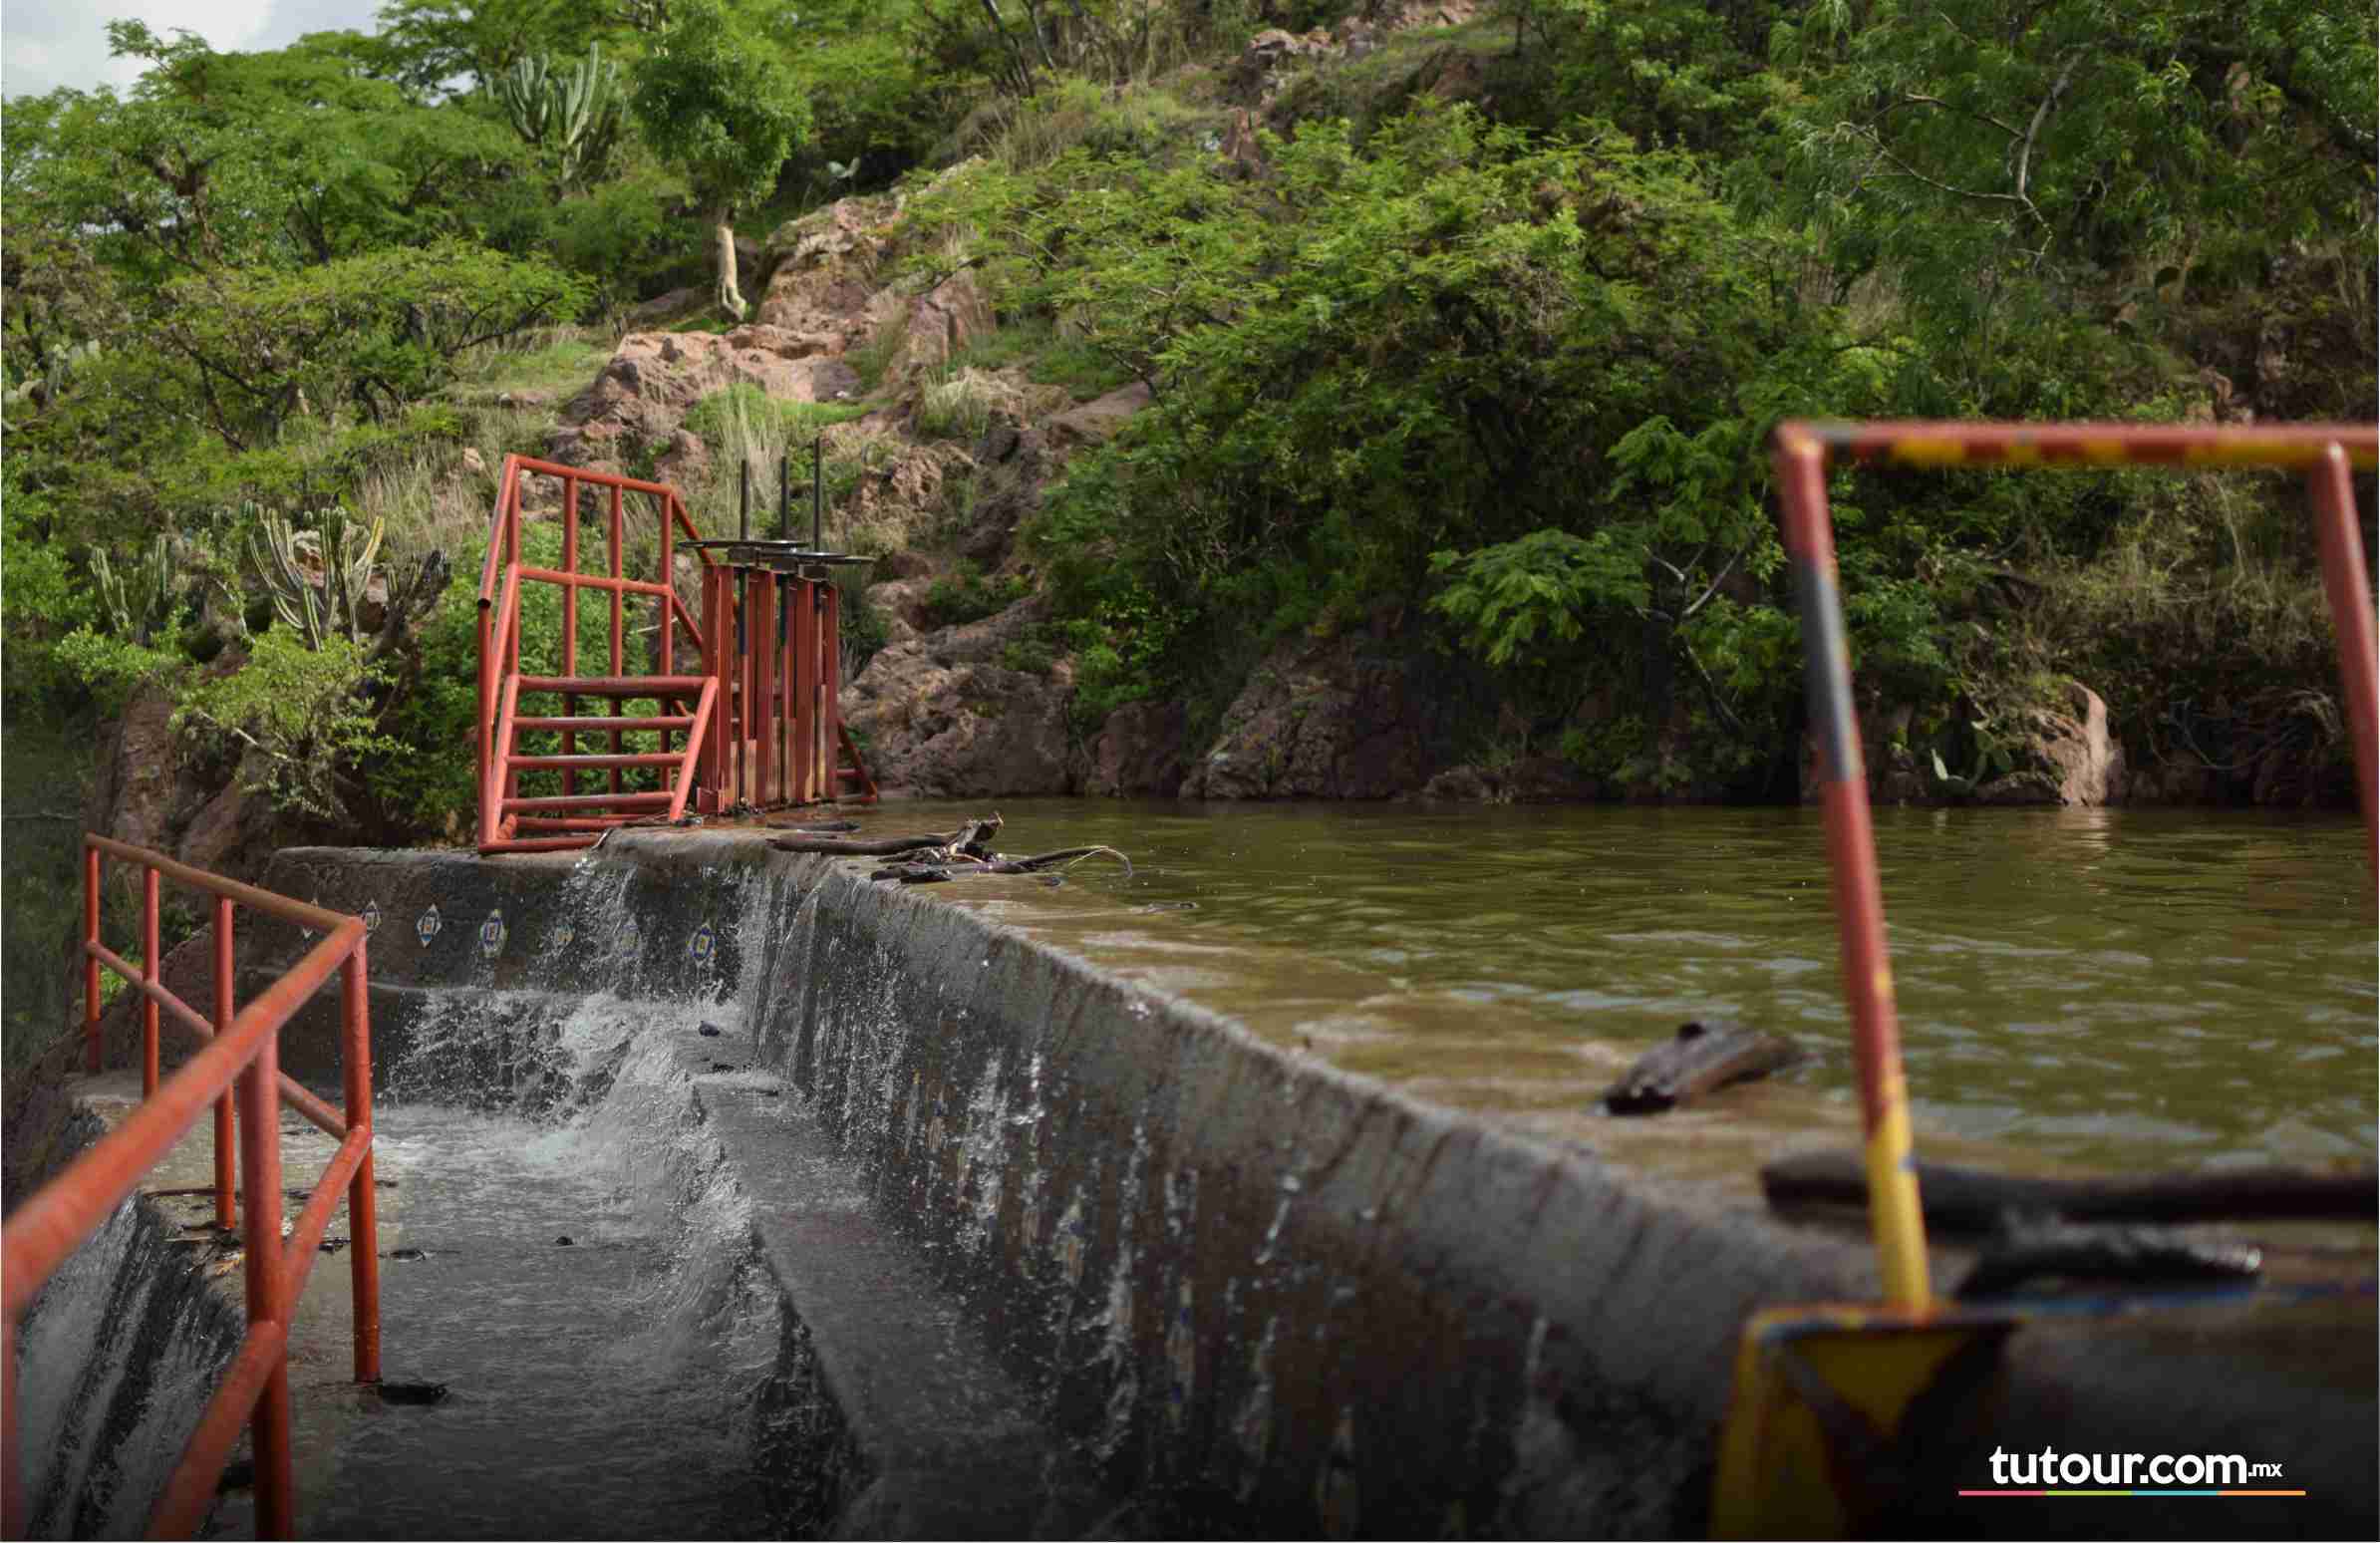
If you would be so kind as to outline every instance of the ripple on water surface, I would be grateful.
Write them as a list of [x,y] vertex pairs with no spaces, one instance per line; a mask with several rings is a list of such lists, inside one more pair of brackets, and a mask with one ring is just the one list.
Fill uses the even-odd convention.
[[[1725,1015],[1789,1034],[1818,1054],[1774,1096],[1743,1099],[1744,1114],[1846,1138],[1857,1124],[1821,824],[1816,810],[1590,807],[1496,809],[1335,804],[1248,806],[1041,800],[1004,803],[1006,848],[1034,851],[1100,840],[1132,854],[1136,876],[1086,864],[1058,892],[999,879],[942,890],[1120,971],[1236,1016],[1273,1040],[1559,1138],[1608,1141],[1614,1129],[1587,1108],[1618,1069],[1690,1016]],[[2121,1166],[2371,1157],[2375,1142],[2375,940],[2372,890],[2355,821],[2226,811],[1878,810],[1877,829],[1907,1058],[1921,1133],[2010,1143],[2049,1163]],[[871,830],[948,828],[963,805],[891,804],[869,816]],[[1196,910],[1131,911],[1114,904],[1195,901]]]

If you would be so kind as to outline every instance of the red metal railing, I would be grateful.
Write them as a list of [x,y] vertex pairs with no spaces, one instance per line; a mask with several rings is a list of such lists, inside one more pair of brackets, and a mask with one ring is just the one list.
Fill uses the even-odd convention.
[[2079,467],[2148,464],[2194,467],[2277,466],[2305,472],[2312,496],[2367,828],[2367,860],[2380,877],[2380,666],[2376,666],[2372,604],[2349,468],[2371,469],[2380,460],[2380,429],[2365,425],[2247,428],[1992,424],[1788,422],[1775,431],[1773,457],[1800,601],[1811,713],[1820,749],[1823,802],[1845,985],[1855,1029],[1873,1222],[1889,1301],[1896,1307],[1923,1312],[1931,1294],[1890,964],[1826,489],[1829,457],[1914,467],[1983,465]]
[[[129,1118],[25,1202],[0,1233],[0,1473],[7,1536],[22,1537],[27,1523],[18,1437],[14,1341],[22,1316],[49,1278],[212,1104],[215,1114],[215,1200],[217,1220],[229,1226],[236,1210],[229,1157],[237,1128],[246,1274],[247,1333],[150,1518],[150,1537],[187,1537],[204,1518],[241,1425],[252,1422],[259,1536],[292,1537],[294,1521],[286,1354],[290,1316],[314,1266],[343,1186],[349,1206],[355,1378],[365,1384],[380,1378],[379,1292],[365,923],[176,863],[155,853],[88,833],[85,838],[86,1066],[101,1068],[99,969],[107,967],[140,993],[144,1000],[144,1101]],[[212,1023],[160,984],[157,900],[160,875],[214,899]],[[342,974],[344,1111],[334,1109],[279,1072],[278,1031],[336,972]],[[234,906],[242,906],[325,934],[301,959],[244,1009],[233,1009]],[[284,1241],[279,1109],[284,1101],[341,1142]],[[144,873],[143,964],[137,969],[98,941],[102,855],[141,864]],[[170,1080],[158,1081],[160,1008],[204,1045]]]
[[[770,543],[704,541],[671,486],[514,456],[504,463],[482,575],[479,615],[479,849],[485,853],[567,849],[590,844],[606,829],[637,820],[832,799],[850,782],[871,800],[876,792],[839,716],[839,592],[813,567],[790,573],[753,554]],[[534,566],[521,561],[521,477],[554,476],[563,482],[561,568]],[[521,586],[529,580],[563,587],[561,642],[550,674],[526,673],[521,660]],[[627,576],[624,494],[650,496],[658,513],[659,582]],[[578,674],[578,591],[584,587],[608,593],[611,615],[608,675]],[[579,573],[579,499],[586,486],[609,490],[608,574]],[[651,674],[632,671],[626,659],[624,616],[630,595],[654,600],[657,643]],[[680,533],[704,567],[700,624],[679,599],[672,578]],[[519,786],[522,772],[559,772],[559,793],[526,797]],[[676,642],[681,627],[701,654],[700,674],[676,673]],[[524,754],[518,737],[536,731],[560,734],[558,755]],[[562,698],[558,716],[522,711],[520,697],[542,693]],[[653,769],[663,784],[656,790],[627,790],[622,772]],[[626,733],[657,734],[659,752],[630,753],[622,740]],[[610,698],[609,718],[578,717],[579,697]],[[608,753],[579,754],[580,734],[608,734]],[[623,717],[627,702],[650,699],[657,707],[652,717]],[[608,786],[583,789],[576,779],[590,771],[608,773]],[[729,561],[715,560],[713,546],[728,547]]]
[[[673,820],[683,814],[696,785],[693,769],[716,709],[718,686],[707,676],[680,676],[673,669],[678,631],[683,626],[699,651],[711,648],[705,633],[677,596],[673,580],[678,533],[699,536],[674,488],[664,484],[509,455],[503,463],[483,568],[479,604],[478,754],[480,796],[479,847],[484,852],[582,847],[604,828],[657,813]],[[521,555],[521,478],[533,474],[557,477],[563,484],[561,567],[527,565]],[[529,580],[562,587],[562,632],[551,674],[524,674],[521,659],[520,587]],[[594,677],[578,674],[579,593],[586,588],[607,594],[610,611],[608,672]],[[658,579],[631,578],[626,570],[629,492],[651,497],[658,512]],[[607,573],[580,572],[580,489],[608,490]],[[627,663],[627,606],[631,595],[655,601],[656,652],[653,672],[631,672]],[[562,747],[555,757],[515,754],[518,734],[558,731]],[[559,795],[523,797],[518,782],[523,772],[559,772]],[[657,792],[625,790],[621,772],[637,767],[658,770],[665,785]],[[559,695],[560,714],[521,714],[521,695]],[[656,733],[662,740],[658,753],[630,753],[623,740],[628,733]],[[580,698],[610,699],[609,719],[580,717]],[[576,742],[581,733],[607,736],[606,752],[582,756]],[[650,717],[626,717],[627,702],[650,698],[659,710]],[[604,772],[605,786],[582,790],[577,779],[586,772]],[[673,732],[687,736],[680,750],[667,745]],[[707,569],[712,559],[695,549]]]

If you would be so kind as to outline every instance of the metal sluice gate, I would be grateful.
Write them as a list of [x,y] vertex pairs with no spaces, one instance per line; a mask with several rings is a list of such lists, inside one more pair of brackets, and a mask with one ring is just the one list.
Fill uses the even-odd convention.
[[[813,533],[807,546],[791,538],[790,462],[780,465],[780,537],[751,537],[749,465],[744,468],[738,537],[704,538],[672,485],[508,455],[502,467],[479,596],[477,848],[484,853],[571,849],[590,845],[614,827],[854,797],[873,802],[877,789],[840,716],[840,596],[834,572],[869,560],[822,547],[823,441],[813,448]],[[557,477],[563,487],[559,566],[524,559],[522,493],[526,475]],[[522,585],[531,581],[562,589],[556,658],[523,663]],[[609,610],[607,665],[601,674],[580,668],[581,590],[595,590]],[[630,494],[652,501],[657,577],[633,578],[627,570]],[[610,494],[600,535],[605,572],[582,569],[581,495],[597,488]],[[630,671],[628,611],[652,602],[648,669]],[[680,546],[699,564],[699,617],[679,592]],[[700,669],[679,668],[681,646],[695,650]],[[522,777],[535,775],[546,786],[524,791]],[[589,700],[610,704],[604,712],[581,711]]]

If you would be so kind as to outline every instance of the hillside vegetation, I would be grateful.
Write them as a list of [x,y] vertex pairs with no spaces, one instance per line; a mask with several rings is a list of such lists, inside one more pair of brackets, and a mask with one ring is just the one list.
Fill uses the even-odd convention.
[[[1122,711],[1164,704],[1178,752],[1196,763],[1261,665],[1345,642],[1398,660],[1424,693],[1432,769],[1557,758],[1580,788],[1640,796],[1795,797],[1801,757],[1799,648],[1762,444],[1783,416],[2367,420],[2374,409],[2374,16],[2346,0],[392,0],[377,34],[326,33],[262,54],[111,23],[114,47],[147,67],[138,86],[5,104],[5,692],[10,723],[89,724],[142,697],[171,702],[182,755],[268,799],[286,825],[404,841],[456,831],[467,799],[468,616],[493,468],[507,451],[550,452],[559,407],[596,377],[640,304],[680,297],[639,326],[724,331],[766,291],[784,221],[836,203],[885,227],[869,280],[917,292],[965,274],[997,322],[926,373],[862,338],[849,407],[722,396],[686,420],[724,465],[855,417],[839,493],[923,444],[953,518],[861,533],[926,553],[920,623],[946,626],[1031,600],[999,645],[1005,678],[1041,682],[1085,743]],[[2080,679],[2104,697],[2141,781],[2174,797],[2336,797],[2346,755],[2303,509],[2277,477],[1839,473],[1833,491],[1861,687],[1901,766],[1945,797],[2021,764],[2027,726]],[[962,567],[952,544],[996,479],[970,449],[1004,426],[1137,382],[1150,405],[1026,489],[1017,539]],[[331,626],[298,625],[329,554],[367,547],[365,601]],[[854,600],[864,650],[887,623]]]

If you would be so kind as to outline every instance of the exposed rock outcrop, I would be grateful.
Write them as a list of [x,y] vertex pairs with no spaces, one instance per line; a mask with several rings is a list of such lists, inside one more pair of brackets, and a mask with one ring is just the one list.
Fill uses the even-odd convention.
[[1044,674],[1003,663],[1045,617],[1047,604],[1037,596],[983,621],[943,629],[887,647],[875,655],[841,696],[846,724],[865,741],[867,761],[881,788],[916,796],[963,797],[1063,793],[1073,788],[1066,713],[1073,689],[1072,664],[1060,660]]
[[1978,801],[1989,803],[2038,803],[2093,807],[2124,801],[2128,785],[2123,749],[2109,736],[2107,706],[2095,692],[2077,682],[2069,682],[2072,713],[2040,708],[2031,714],[2032,724],[2023,748],[2022,759],[2031,763],[1975,790]]
[[1180,789],[1186,773],[1187,711],[1178,701],[1132,703],[1113,712],[1085,749],[1079,790],[1087,794],[1111,796],[1172,796]]
[[771,325],[749,324],[723,335],[700,333],[632,333],[624,337],[596,381],[566,408],[551,443],[552,459],[573,464],[620,464],[628,446],[669,441],[688,411],[704,398],[738,384],[751,385],[773,398],[807,402],[831,401],[857,394],[860,382],[850,366],[828,352],[826,339]]
[[1392,627],[1381,626],[1372,635],[1286,643],[1260,665],[1225,716],[1220,736],[1191,769],[1180,790],[1184,796],[1210,798],[1386,798],[1420,786],[1432,770],[1426,728],[1430,716],[1415,678],[1417,666],[1406,651],[1387,646]]

